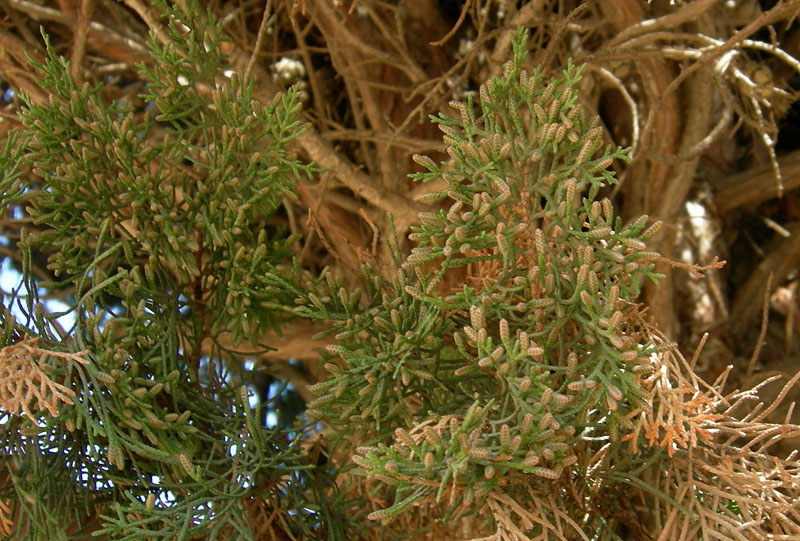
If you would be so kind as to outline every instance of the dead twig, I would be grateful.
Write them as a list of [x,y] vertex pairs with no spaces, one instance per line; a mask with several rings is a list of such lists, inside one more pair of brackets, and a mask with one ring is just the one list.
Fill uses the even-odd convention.
[[163,44],[168,44],[171,40],[161,25],[156,20],[154,16],[150,12],[149,7],[140,1],[142,0],[122,0],[129,8],[136,12],[147,25],[150,30],[154,32],[159,41]]
[[269,24],[271,16],[271,0],[267,0],[257,35],[256,41],[249,61],[245,70],[244,79],[249,80],[253,67],[258,57],[260,51],[262,47],[264,38],[266,34],[266,30]]
[[82,84],[84,79],[83,72],[83,62],[85,55],[89,25],[94,9],[94,0],[82,0],[80,7],[77,24],[75,28],[74,41],[71,58],[71,67],[73,79],[78,85]]
[[439,40],[430,43],[430,45],[435,46],[440,46],[447,42],[458,30],[464,21],[468,12],[471,8],[472,0],[466,0],[459,17],[455,24],[449,32],[443,37]]
[[666,263],[674,268],[679,268],[687,270],[692,277],[699,279],[701,279],[705,277],[703,273],[710,270],[722,268],[726,263],[726,261],[720,261],[716,255],[709,264],[704,265],[694,264],[690,264],[663,257],[658,258],[658,262]]
[[752,374],[755,367],[755,364],[761,350],[765,342],[764,339],[766,335],[768,319],[769,305],[769,300],[771,292],[771,288],[773,277],[771,272],[764,287],[764,297],[762,307],[762,320],[760,332],[754,349],[748,363],[745,377],[749,378]]

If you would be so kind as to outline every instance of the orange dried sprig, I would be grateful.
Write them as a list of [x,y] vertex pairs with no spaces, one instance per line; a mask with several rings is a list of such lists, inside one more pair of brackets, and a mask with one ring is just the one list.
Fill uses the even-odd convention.
[[18,415],[23,414],[35,422],[38,412],[45,410],[53,417],[58,416],[59,402],[72,405],[75,394],[73,390],[51,379],[42,368],[49,357],[53,357],[85,365],[89,362],[81,357],[88,352],[68,353],[48,350],[38,346],[38,337],[4,347],[0,352],[0,407],[7,412]]

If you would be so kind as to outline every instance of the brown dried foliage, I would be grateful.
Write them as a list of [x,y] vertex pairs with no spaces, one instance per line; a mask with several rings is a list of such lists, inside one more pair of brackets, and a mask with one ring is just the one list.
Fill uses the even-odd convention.
[[74,362],[85,366],[89,362],[81,357],[89,352],[66,353],[48,350],[38,346],[39,339],[28,339],[3,348],[0,352],[0,408],[9,413],[17,415],[25,415],[35,424],[40,414],[46,410],[51,416],[58,416],[61,404],[73,405],[74,391],[64,384],[52,380],[48,373],[53,362]]

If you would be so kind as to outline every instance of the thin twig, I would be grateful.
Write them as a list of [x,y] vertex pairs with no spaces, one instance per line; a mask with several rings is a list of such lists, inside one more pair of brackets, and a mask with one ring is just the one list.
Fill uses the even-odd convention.
[[171,42],[171,40],[162,27],[155,19],[149,10],[147,6],[142,3],[141,0],[122,0],[127,6],[136,12],[147,25],[150,30],[154,32],[157,37],[162,44],[167,44]]
[[770,273],[767,279],[764,296],[762,311],[762,324],[756,344],[747,366],[746,377],[750,377],[753,372],[757,358],[764,344],[764,339],[766,335],[768,319],[769,300],[773,278],[773,273]]
[[635,101],[631,96],[622,82],[610,71],[604,67],[587,64],[587,68],[600,74],[613,84],[616,89],[620,92],[631,111],[632,117],[632,135],[631,150],[629,155],[632,159],[636,156],[638,149],[640,132],[638,107]]
[[361,209],[360,207],[359,212],[362,217],[367,223],[373,232],[373,236],[371,248],[373,258],[377,253],[377,244],[379,236],[379,232],[373,221],[369,217],[362,207]]
[[731,107],[725,107],[719,121],[705,137],[696,143],[689,149],[683,152],[671,155],[663,155],[651,150],[646,151],[644,155],[649,159],[667,163],[679,163],[694,159],[698,157],[714,144],[731,122],[733,115]]
[[[319,195],[314,209],[309,208],[309,224],[312,215],[317,215],[325,197],[328,183],[331,177],[329,174],[323,174],[319,190]],[[302,249],[298,257],[298,264],[300,265],[304,260],[309,248],[311,237],[314,231],[312,228],[307,228],[308,232]],[[326,242],[324,238],[320,239],[324,243]]]
[[244,74],[244,80],[249,82],[251,73],[263,44],[264,37],[266,34],[266,30],[270,22],[271,4],[271,0],[267,0],[262,17],[255,44]]
[[549,73],[549,64],[555,56],[559,46],[571,22],[588,9],[591,3],[587,2],[577,6],[571,11],[557,24],[555,32],[550,38],[546,47],[542,58],[540,62],[540,66],[543,73]]
[[700,354],[709,336],[709,332],[703,333],[703,335],[689,363],[692,370],[694,370]]
[[457,31],[463,23],[470,8],[473,0],[466,0],[459,17],[455,24],[451,29],[444,37],[439,40],[434,42],[430,42],[430,45],[435,46],[440,46],[447,42]]
[[312,103],[317,115],[318,119],[323,120],[325,117],[323,106],[323,95],[317,78],[317,74],[312,61],[310,48],[308,46],[305,39],[305,32],[299,26],[298,22],[294,16],[290,16],[289,18],[305,67],[311,92]]

